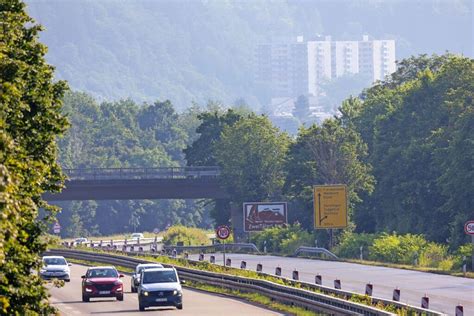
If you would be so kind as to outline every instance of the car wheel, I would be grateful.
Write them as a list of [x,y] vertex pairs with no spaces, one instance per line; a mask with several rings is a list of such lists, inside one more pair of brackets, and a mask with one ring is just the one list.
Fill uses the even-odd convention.
[[65,282],[70,282],[70,279],[65,279]]
[[83,294],[82,297],[82,301],[85,302],[89,302],[90,300],[91,299],[87,296]]
[[178,310],[182,310],[183,308],[183,304],[182,303],[177,305],[176,306]]
[[117,296],[117,300],[119,301],[123,301],[124,299],[123,293],[122,295]]
[[135,289],[132,285],[131,290],[132,291],[130,292],[135,293],[137,292],[136,287]]
[[139,310],[141,311],[145,311],[145,305],[143,305],[140,301],[139,304]]

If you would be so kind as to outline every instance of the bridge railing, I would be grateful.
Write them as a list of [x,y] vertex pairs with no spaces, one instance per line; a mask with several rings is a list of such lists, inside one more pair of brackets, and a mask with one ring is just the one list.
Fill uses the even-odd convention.
[[99,180],[144,179],[181,179],[214,178],[218,177],[220,174],[220,169],[217,167],[165,167],[161,168],[95,168],[73,169],[63,169],[63,170],[70,180]]

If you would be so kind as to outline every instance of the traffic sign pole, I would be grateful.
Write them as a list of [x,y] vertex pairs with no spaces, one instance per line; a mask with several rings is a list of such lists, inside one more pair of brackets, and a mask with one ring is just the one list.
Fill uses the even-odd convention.
[[474,235],[471,235],[472,247],[472,260],[471,265],[472,263],[471,270],[474,271]]
[[226,255],[225,257],[226,253],[225,244],[225,240],[222,240],[223,244],[223,264],[225,268],[226,259]]
[[230,229],[228,226],[224,225],[221,225],[217,227],[216,232],[216,237],[220,239],[223,245],[223,265],[226,266],[226,260],[225,239],[227,239],[230,235]]
[[464,230],[466,234],[471,235],[471,240],[473,248],[472,253],[472,264],[471,268],[473,272],[474,270],[474,220],[470,220],[466,222],[464,226]]

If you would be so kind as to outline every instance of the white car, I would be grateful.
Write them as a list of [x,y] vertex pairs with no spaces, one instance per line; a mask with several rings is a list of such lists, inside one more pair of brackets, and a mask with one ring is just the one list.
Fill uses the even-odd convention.
[[74,242],[77,244],[81,244],[89,242],[88,241],[88,239],[83,237],[79,238],[76,238]]
[[71,264],[67,262],[65,258],[61,256],[45,256],[42,258],[43,266],[40,270],[40,277],[47,280],[52,279],[59,279],[64,280],[69,283],[70,279],[70,268]]
[[149,264],[139,264],[136,266],[136,270],[134,274],[132,275],[131,286],[131,292],[135,294],[140,283],[140,279],[141,271],[145,269],[158,268],[163,268],[162,264],[156,263],[151,263]]
[[178,309],[183,309],[183,296],[181,283],[185,283],[184,281],[180,282],[177,272],[174,268],[162,268],[158,269],[146,269],[142,270],[138,290],[139,311],[144,311],[146,307],[157,306],[174,306]]
[[131,239],[143,239],[144,237],[145,236],[141,233],[132,233],[131,235]]

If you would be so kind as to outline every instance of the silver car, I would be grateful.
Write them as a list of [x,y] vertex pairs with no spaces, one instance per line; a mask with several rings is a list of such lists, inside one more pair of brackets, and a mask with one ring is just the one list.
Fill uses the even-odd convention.
[[132,275],[131,288],[131,292],[133,293],[137,292],[138,287],[140,283],[140,277],[142,270],[154,268],[162,268],[164,267],[160,264],[156,263],[153,263],[149,264],[141,264],[137,265],[135,273]]

